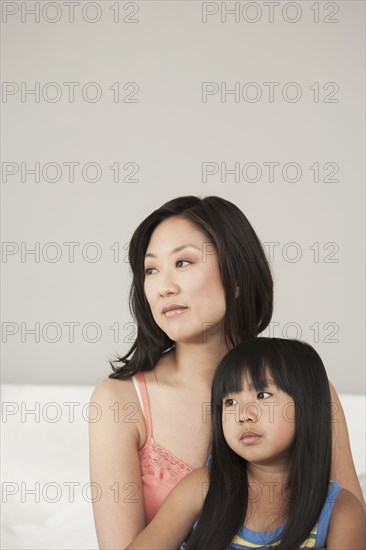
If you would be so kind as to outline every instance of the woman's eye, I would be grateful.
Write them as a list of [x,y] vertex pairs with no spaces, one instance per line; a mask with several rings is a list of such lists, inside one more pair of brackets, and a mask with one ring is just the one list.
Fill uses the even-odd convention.
[[148,276],[152,274],[152,271],[156,268],[147,268],[144,270],[145,276]]
[[272,394],[268,392],[261,392],[257,394],[257,396],[260,400],[261,399],[268,397],[271,397]]
[[[187,264],[191,264],[192,262],[185,260],[177,260],[176,265],[179,264],[185,263]],[[177,267],[185,267],[181,265],[179,266]]]
[[230,407],[236,404],[237,402],[236,400],[228,398],[224,400],[224,406],[226,407]]

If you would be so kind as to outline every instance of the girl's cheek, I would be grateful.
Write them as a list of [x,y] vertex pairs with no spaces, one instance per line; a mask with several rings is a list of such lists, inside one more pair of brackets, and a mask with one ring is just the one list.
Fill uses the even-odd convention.
[[294,402],[288,402],[283,408],[283,416],[285,420],[291,423],[294,423],[295,421],[295,406]]

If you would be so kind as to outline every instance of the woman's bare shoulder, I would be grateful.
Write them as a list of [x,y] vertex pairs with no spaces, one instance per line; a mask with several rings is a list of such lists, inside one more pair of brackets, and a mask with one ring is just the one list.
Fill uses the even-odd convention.
[[96,385],[90,398],[90,402],[102,415],[104,420],[103,425],[109,429],[119,429],[118,425],[122,428],[124,432],[128,432],[137,439],[139,449],[143,446],[146,440],[146,428],[140,402],[131,378],[127,379],[116,379],[106,378]]
[[128,397],[129,398],[137,398],[136,393],[133,386],[132,378],[126,379],[118,379],[106,378],[99,382],[94,388],[91,397],[90,401],[96,401],[100,400],[104,402],[111,399],[124,400]]
[[[124,548],[138,532],[142,530],[144,525],[144,512],[141,488],[141,467],[138,452],[143,442],[144,421],[132,381],[106,378],[97,384],[91,396],[90,401],[93,419],[89,424],[89,444],[90,478],[95,487],[100,487],[100,498],[93,500],[93,507],[96,529],[100,548]],[[117,487],[122,497],[116,499],[111,487]],[[133,499],[129,499],[129,491],[132,491]]]

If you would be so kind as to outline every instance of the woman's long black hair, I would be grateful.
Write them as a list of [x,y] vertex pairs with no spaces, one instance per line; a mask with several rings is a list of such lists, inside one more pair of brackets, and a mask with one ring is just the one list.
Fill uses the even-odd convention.
[[243,379],[246,375],[257,391],[264,390],[267,371],[277,387],[291,396],[295,404],[296,430],[294,440],[290,448],[288,498],[285,504],[286,529],[276,550],[293,550],[299,548],[316,524],[327,496],[331,463],[331,401],[328,378],[321,359],[312,346],[301,341],[259,337],[245,341],[227,353],[219,365],[214,376],[211,396],[213,435],[209,490],[197,525],[188,541],[187,550],[225,550],[243,525],[246,515],[249,495],[248,490],[247,461],[235,453],[229,446],[224,437],[222,423],[222,401],[228,393],[242,391]]
[[[144,256],[153,231],[164,220],[173,216],[181,216],[195,224],[207,237],[209,243],[213,244],[217,251],[222,281],[226,296],[226,312],[224,320],[225,341],[231,343],[231,347],[248,338],[253,337],[262,332],[268,325],[271,319],[273,306],[273,282],[271,272],[262,246],[254,230],[241,210],[231,202],[216,196],[201,198],[193,196],[183,196],[169,201],[153,212],[139,225],[132,237],[129,248],[129,261],[133,276],[129,297],[130,311],[137,324],[137,338],[128,352],[110,363],[114,372],[108,377],[126,379],[139,372],[153,369],[163,353],[173,346],[174,342],[159,328],[154,319],[144,291]],[[240,290],[239,297],[235,297],[236,284]]]

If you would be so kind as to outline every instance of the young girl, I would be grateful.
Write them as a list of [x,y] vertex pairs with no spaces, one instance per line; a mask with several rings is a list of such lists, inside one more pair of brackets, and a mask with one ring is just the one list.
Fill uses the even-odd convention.
[[309,549],[346,550],[363,550],[365,546],[365,517],[362,505],[354,495],[330,479],[332,422],[332,410],[328,379],[321,358],[311,346],[301,341],[259,337],[245,341],[228,352],[219,365],[214,376],[211,396],[213,440],[212,445],[212,461],[209,467],[197,469],[177,485],[169,495],[153,520],[127,549],[169,549],[178,548],[199,516],[187,543],[186,550],[210,550],[272,548],[279,550]]

